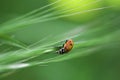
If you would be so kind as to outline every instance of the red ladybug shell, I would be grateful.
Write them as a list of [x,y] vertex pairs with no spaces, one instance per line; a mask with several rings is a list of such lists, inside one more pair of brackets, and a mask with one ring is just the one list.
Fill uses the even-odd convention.
[[62,45],[64,46],[60,48],[57,52],[57,53],[62,54],[69,52],[73,47],[74,43],[73,43],[72,39],[68,39],[70,40],[66,40],[65,44]]
[[73,47],[74,43],[73,43],[72,39],[68,39],[70,40],[66,40],[66,42],[63,47],[65,52],[69,52]]

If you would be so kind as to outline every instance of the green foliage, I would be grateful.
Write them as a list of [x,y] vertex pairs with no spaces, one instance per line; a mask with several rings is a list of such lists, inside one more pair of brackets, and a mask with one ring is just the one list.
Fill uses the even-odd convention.
[[[119,36],[120,32],[119,22],[120,20],[119,13],[113,12],[111,14],[111,10],[105,8],[112,8],[110,7],[103,7],[90,10],[86,10],[82,12],[73,13],[68,15],[57,15],[60,13],[56,12],[50,12],[55,9],[53,8],[47,8],[50,6],[56,3],[57,2],[50,4],[41,8],[33,10],[33,11],[21,16],[14,19],[8,21],[0,25],[0,51],[1,49],[0,56],[0,71],[2,75],[0,77],[4,76],[4,73],[10,72],[10,71],[33,66],[63,61],[89,55],[97,51],[102,51],[102,49],[106,49],[106,51],[109,51],[105,48],[112,48],[109,46],[115,46],[113,47],[119,48],[120,44],[120,40]],[[63,17],[80,14],[93,11],[97,11],[98,10],[102,10],[104,13],[97,19],[88,23],[81,25],[77,23],[73,23],[63,22],[63,24],[60,23],[63,21],[55,21],[56,20]],[[12,37],[12,35],[16,35],[20,32],[23,37],[27,36],[22,34],[21,30],[23,30],[23,34],[28,32],[24,31],[25,29],[29,29],[36,28],[33,26],[39,26],[41,27],[39,27],[35,29],[39,29],[39,35],[36,35],[36,37],[40,37],[37,42],[28,43],[23,41],[21,41],[16,37]],[[73,39],[74,43],[74,47],[73,50],[66,54],[62,55],[57,54],[55,48],[63,44],[66,39]],[[41,25],[44,23],[49,25],[49,27],[44,27],[39,25]],[[52,25],[53,24],[52,20],[54,23],[60,25],[57,27]],[[119,49],[116,53],[120,53]],[[48,23],[50,22],[51,26]],[[63,25],[62,27],[60,26]]]

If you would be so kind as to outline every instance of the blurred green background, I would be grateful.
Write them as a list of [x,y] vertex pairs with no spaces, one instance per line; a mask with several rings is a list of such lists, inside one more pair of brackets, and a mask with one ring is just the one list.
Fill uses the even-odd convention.
[[[88,6],[85,8],[78,9],[74,11],[66,13],[65,14],[77,12],[83,10],[107,6],[117,6],[111,8],[102,10],[85,13],[77,15],[70,16],[58,19],[45,22],[28,25],[26,25],[30,27],[26,27],[7,33],[7,34],[15,36],[16,39],[25,43],[29,45],[34,43],[42,39],[47,38],[42,42],[38,44],[43,45],[47,42],[51,42],[53,40],[54,42],[54,39],[59,38],[61,39],[61,35],[68,38],[69,37],[64,35],[67,34],[72,35],[72,32],[71,34],[67,33],[73,30],[73,34],[78,30],[74,31],[74,29],[85,28],[88,26],[92,26],[93,27],[89,27],[85,32],[79,31],[76,35],[83,33],[83,36],[77,38],[73,38],[76,44],[80,41],[83,41],[100,39],[101,44],[94,42],[90,44],[88,44],[87,48],[84,44],[82,48],[86,50],[92,47],[97,47],[101,47],[100,48],[96,50],[85,56],[69,59],[61,62],[51,63],[40,65],[38,65],[26,68],[10,71],[12,72],[4,73],[6,74],[0,73],[1,77],[0,79],[3,80],[120,80],[120,41],[119,43],[120,39],[119,37],[120,33],[120,7],[119,3],[120,1],[116,0],[108,1],[110,0],[102,0],[101,2],[95,3],[90,6]],[[12,19],[29,12],[38,8],[49,4],[57,0],[0,0],[0,22],[1,24],[8,20]],[[79,4],[74,3],[72,7],[72,3],[69,3],[69,5],[65,5],[60,8],[56,9],[55,10],[55,11],[67,9],[71,9],[79,6]],[[52,8],[58,6],[70,1],[71,0],[64,0],[56,5],[49,7]],[[79,48],[75,49],[73,47],[73,52],[69,52],[72,53],[81,53],[81,48],[77,47]],[[86,3],[81,3],[82,5],[87,4],[94,1],[95,0],[88,0],[88,2]],[[106,38],[106,35],[112,35],[112,38]],[[39,59],[37,58],[46,58],[46,56],[47,55],[36,58],[35,60]],[[51,53],[48,57],[55,55],[53,54],[55,53]],[[0,49],[2,52],[2,47],[4,48],[2,45]],[[115,32],[117,34],[111,34]],[[94,44],[97,44],[97,46],[94,46]],[[101,40],[101,37],[105,37],[103,38]]]

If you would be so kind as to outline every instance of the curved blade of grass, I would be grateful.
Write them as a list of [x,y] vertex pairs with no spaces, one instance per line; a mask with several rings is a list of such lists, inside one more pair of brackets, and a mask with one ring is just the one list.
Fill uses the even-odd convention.
[[[1,71],[13,69],[17,69],[27,67],[36,65],[49,63],[53,62],[57,62],[66,60],[71,59],[77,57],[79,57],[83,55],[89,54],[93,51],[100,48],[98,47],[101,46],[116,42],[119,42],[120,40],[119,38],[118,40],[118,37],[120,32],[119,30],[115,32],[108,35],[104,36],[100,38],[95,39],[87,41],[86,41],[83,43],[79,43],[75,44],[74,50],[72,54],[66,55],[62,55],[52,58],[46,60],[46,59],[42,61],[33,62],[27,63],[21,63],[17,64],[19,63],[13,64],[11,65],[10,63],[12,62],[13,63],[15,59],[15,63],[18,59],[18,61],[24,58],[28,58],[29,57],[37,55],[36,56],[43,54],[45,54],[47,52],[53,53],[55,51],[54,48],[42,48],[40,49],[38,48],[26,51],[24,51],[17,53],[14,54],[9,56],[3,56],[2,55],[0,59],[1,61],[0,63],[3,62],[1,66],[0,67]],[[6,58],[4,59],[2,59],[2,57]],[[6,61],[6,60],[10,60],[11,61]],[[77,52],[75,51],[76,49],[77,51]],[[114,41],[113,39],[114,37]],[[80,50],[80,54],[79,52]],[[12,61],[11,59],[12,57]],[[82,48],[83,47],[85,48]],[[5,64],[7,65],[4,65]]]
[[10,32],[15,30],[19,28],[26,27],[24,26],[28,27],[26,26],[32,24],[43,22],[44,22],[57,19],[59,18],[66,17],[70,16],[84,13],[94,11],[101,10],[113,7],[111,6],[107,7],[102,7],[88,10],[78,12],[70,14],[58,16],[46,19],[41,20],[41,18],[38,18],[30,20],[20,22],[11,24],[11,25],[2,26],[0,30],[0,34],[2,34]]
[[52,3],[39,8],[32,11],[28,13],[26,13],[26,14],[16,18],[8,21],[2,24],[1,26],[4,25],[14,23],[17,21],[22,20],[20,19],[25,20],[25,17],[29,17],[30,15],[30,17],[36,13],[39,12],[44,9],[57,3],[62,0],[58,0]]
[[5,44],[9,44],[13,46],[14,46],[25,49],[27,46],[23,43],[9,36],[5,35],[0,35],[0,41]]

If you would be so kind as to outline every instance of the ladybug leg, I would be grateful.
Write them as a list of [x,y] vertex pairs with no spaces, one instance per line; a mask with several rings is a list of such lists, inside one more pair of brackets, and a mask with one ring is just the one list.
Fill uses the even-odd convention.
[[58,49],[56,50],[63,48],[63,46],[58,46],[54,48]]
[[64,47],[64,44],[61,46]]
[[66,43],[68,40],[65,41],[65,42]]

